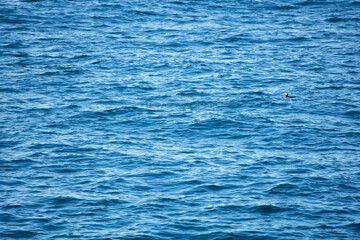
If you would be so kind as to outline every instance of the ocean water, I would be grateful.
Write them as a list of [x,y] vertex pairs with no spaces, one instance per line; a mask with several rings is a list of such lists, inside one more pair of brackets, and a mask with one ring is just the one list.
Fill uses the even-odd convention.
[[[1,0],[0,8],[0,239],[219,239],[360,239],[360,1],[332,0],[257,1],[253,0],[76,0]],[[284,98],[283,92],[287,92],[295,98]]]

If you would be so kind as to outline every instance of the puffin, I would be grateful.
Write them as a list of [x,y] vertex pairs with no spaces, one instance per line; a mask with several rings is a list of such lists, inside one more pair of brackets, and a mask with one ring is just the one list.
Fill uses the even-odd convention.
[[295,98],[289,95],[287,94],[289,93],[283,93],[284,96],[285,94],[285,98]]

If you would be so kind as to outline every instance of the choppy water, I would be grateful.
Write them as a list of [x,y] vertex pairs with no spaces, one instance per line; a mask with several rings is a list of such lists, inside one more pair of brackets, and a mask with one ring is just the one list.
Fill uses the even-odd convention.
[[[300,0],[294,1],[176,0],[97,1],[3,0],[0,4],[0,209],[0,239],[315,239],[360,239],[360,109],[359,105],[360,83],[360,1],[340,1]],[[288,92],[296,98],[284,99],[283,92]]]

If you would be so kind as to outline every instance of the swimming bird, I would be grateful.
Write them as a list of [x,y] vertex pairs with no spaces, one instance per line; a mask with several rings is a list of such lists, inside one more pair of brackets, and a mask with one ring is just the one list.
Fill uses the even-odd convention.
[[295,98],[293,97],[288,95],[288,93],[283,93],[285,96],[285,98]]

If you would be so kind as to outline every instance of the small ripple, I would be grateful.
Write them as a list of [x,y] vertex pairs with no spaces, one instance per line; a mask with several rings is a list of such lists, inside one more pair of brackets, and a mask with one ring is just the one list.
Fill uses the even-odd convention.
[[56,149],[67,148],[71,147],[70,145],[58,143],[52,143],[54,144],[48,143],[37,143],[35,144],[34,144],[30,146],[29,145],[29,149],[37,150],[46,149]]
[[170,3],[178,5],[183,5],[186,3],[179,1],[174,1],[170,2]]
[[55,76],[60,75],[58,76],[65,75],[79,75],[85,73],[85,70],[77,69],[67,69],[63,70],[58,70],[46,71],[39,73],[35,74],[38,76]]
[[205,93],[194,90],[184,90],[186,91],[182,91],[177,94],[177,95],[182,96],[206,96],[206,94]]
[[19,218],[12,214],[6,213],[1,213],[0,216],[0,221],[3,222],[7,223],[8,222],[25,222],[28,220]]
[[322,3],[321,1],[311,0],[305,0],[307,1],[300,2],[295,4],[302,6],[310,6],[317,5],[321,5]]
[[3,88],[5,87],[0,87],[0,94],[1,92],[6,93],[19,93],[21,92],[17,89],[9,87]]
[[354,110],[349,110],[351,111],[346,111],[344,114],[344,116],[347,116],[352,118],[356,118],[356,119],[360,118],[360,111]]
[[254,206],[249,208],[250,211],[255,213],[268,214],[274,213],[287,212],[295,210],[293,208],[285,207],[280,207],[275,205],[271,205],[271,204],[269,205],[264,205]]
[[333,17],[331,18],[327,18],[326,21],[328,22],[335,23],[340,22],[345,20],[342,18]]
[[1,207],[1,208],[6,210],[8,209],[12,209],[23,208],[24,206],[20,204],[10,203],[12,204],[6,204],[2,206]]
[[214,130],[212,129],[216,128],[226,128],[233,127],[242,126],[242,123],[226,119],[218,118],[211,118],[209,119],[196,121],[195,123],[191,123],[190,126],[193,129]]
[[355,223],[357,222],[345,225],[345,227],[349,228],[355,231],[360,231],[360,223]]
[[[147,240],[158,240],[159,238],[149,234],[132,234],[130,235],[125,235],[121,237],[121,239],[128,240],[136,240],[140,239]],[[160,237],[160,239],[160,240],[162,239]]]
[[22,181],[18,180],[0,180],[0,185],[9,186],[13,186],[11,187],[26,185],[26,183]]
[[327,18],[326,21],[331,23],[346,22],[353,21],[357,22],[360,21],[360,18],[344,18],[334,17],[330,17],[332,18]]
[[118,199],[114,199],[108,198],[110,199],[106,199],[90,200],[86,200],[80,205],[87,206],[110,206],[117,205],[115,206],[129,204],[130,202],[124,200]]
[[289,190],[293,190],[299,188],[296,185],[285,183],[281,184],[280,184],[274,187],[270,190],[273,193],[285,193],[283,192],[287,193]]
[[297,9],[298,7],[291,5],[279,5],[281,6],[276,6],[272,7],[272,9],[279,10],[284,10],[282,11]]
[[82,202],[84,200],[73,197],[57,196],[59,197],[47,198],[45,202],[52,207],[57,208],[63,207],[66,206],[71,205]]
[[243,231],[239,233],[231,233],[220,231],[211,231],[213,232],[195,235],[190,239],[200,240],[203,239],[211,240],[226,239],[238,239],[259,240],[264,239],[273,240],[278,239],[280,238],[274,237],[273,237],[267,233],[255,231],[251,231],[247,232],[248,231]]
[[20,141],[0,141],[0,148],[4,148],[13,147],[18,145],[22,142]]
[[0,232],[0,237],[4,237],[5,239],[9,238],[18,239],[29,239],[39,235],[42,235],[42,233],[37,232],[33,231],[19,230],[14,230],[12,231],[6,231]]

